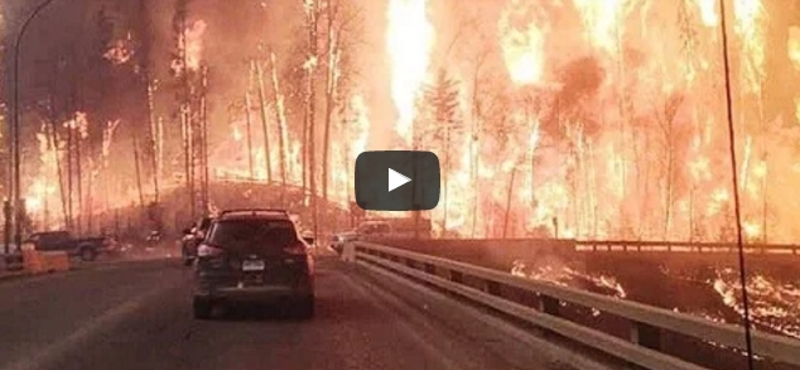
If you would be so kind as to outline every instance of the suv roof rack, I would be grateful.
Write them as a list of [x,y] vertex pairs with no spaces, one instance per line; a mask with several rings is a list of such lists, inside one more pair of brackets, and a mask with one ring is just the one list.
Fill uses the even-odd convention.
[[220,212],[217,216],[217,218],[222,218],[226,216],[234,215],[251,216],[257,216],[261,215],[266,216],[273,216],[277,215],[282,216],[289,218],[289,213],[284,209],[262,209],[255,208],[251,209],[236,209],[224,210]]

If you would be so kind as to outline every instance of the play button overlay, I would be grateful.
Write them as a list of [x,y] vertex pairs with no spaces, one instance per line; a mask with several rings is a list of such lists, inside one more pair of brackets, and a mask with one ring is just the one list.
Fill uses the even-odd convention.
[[355,190],[356,202],[360,208],[367,210],[395,211],[430,210],[438,206],[440,191],[440,176],[439,159],[434,153],[426,151],[370,151],[361,153],[356,159],[355,170]]
[[412,181],[411,179],[396,171],[389,167],[388,172],[388,191],[390,192],[394,190],[403,185]]

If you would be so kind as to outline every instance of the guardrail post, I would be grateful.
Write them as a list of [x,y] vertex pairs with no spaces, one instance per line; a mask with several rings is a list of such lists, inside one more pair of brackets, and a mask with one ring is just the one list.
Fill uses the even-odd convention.
[[631,341],[644,347],[656,350],[661,350],[661,329],[644,323],[633,321],[631,324]]
[[555,298],[543,295],[539,295],[539,311],[555,316],[559,315],[560,302]]
[[416,269],[416,265],[414,260],[410,258],[406,258],[405,265],[410,268],[415,269]]
[[425,263],[424,265],[424,269],[426,273],[433,275],[437,274],[436,273],[436,266],[430,263]]

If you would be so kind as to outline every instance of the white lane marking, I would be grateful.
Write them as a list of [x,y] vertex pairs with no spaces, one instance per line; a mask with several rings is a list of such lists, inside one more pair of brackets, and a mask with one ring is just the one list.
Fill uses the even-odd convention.
[[146,302],[165,292],[178,287],[184,282],[179,279],[170,284],[160,286],[156,289],[108,310],[101,315],[93,319],[65,338],[53,344],[46,346],[29,358],[20,360],[9,366],[4,368],[8,370],[24,370],[45,368],[77,347],[83,342],[121,322],[123,318],[144,307]]
[[[614,370],[613,368],[548,341],[540,338],[499,318],[486,314],[475,308],[467,305],[458,305],[463,311],[475,319],[479,320],[485,324],[503,331],[507,334],[533,348],[551,356],[551,362],[559,362],[583,370]],[[441,293],[432,290],[403,278],[393,273],[380,268],[365,264],[359,263],[359,267],[364,267],[371,272],[379,274],[407,287],[417,291],[443,304],[458,304],[450,298]]]

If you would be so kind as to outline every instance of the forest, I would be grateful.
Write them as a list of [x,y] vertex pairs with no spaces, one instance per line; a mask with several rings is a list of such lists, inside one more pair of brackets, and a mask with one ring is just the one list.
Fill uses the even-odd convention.
[[[429,216],[440,236],[466,238],[562,237],[588,239],[727,241],[735,239],[725,86],[721,15],[718,0],[475,0],[307,0],[273,1],[157,0],[78,0],[65,4],[56,0],[26,35],[21,53],[23,193],[31,222],[38,228],[92,228],[86,218],[121,207],[145,207],[176,188],[188,193],[186,212],[196,215],[220,206],[208,198],[207,188],[218,181],[253,181],[302,188],[312,209],[322,202],[348,207],[352,199],[353,162],[360,151],[380,149],[424,149],[436,152],[442,164],[442,198]],[[743,231],[750,242],[793,243],[800,237],[800,199],[794,190],[800,179],[800,2],[781,0],[725,0],[733,116]],[[32,9],[32,0],[13,0],[2,4],[2,85],[5,103],[10,102],[13,41],[20,23]],[[8,104],[3,104],[0,155],[8,164]],[[0,194],[9,194],[7,181],[1,182]],[[7,179],[8,166],[3,165],[0,178]]]

